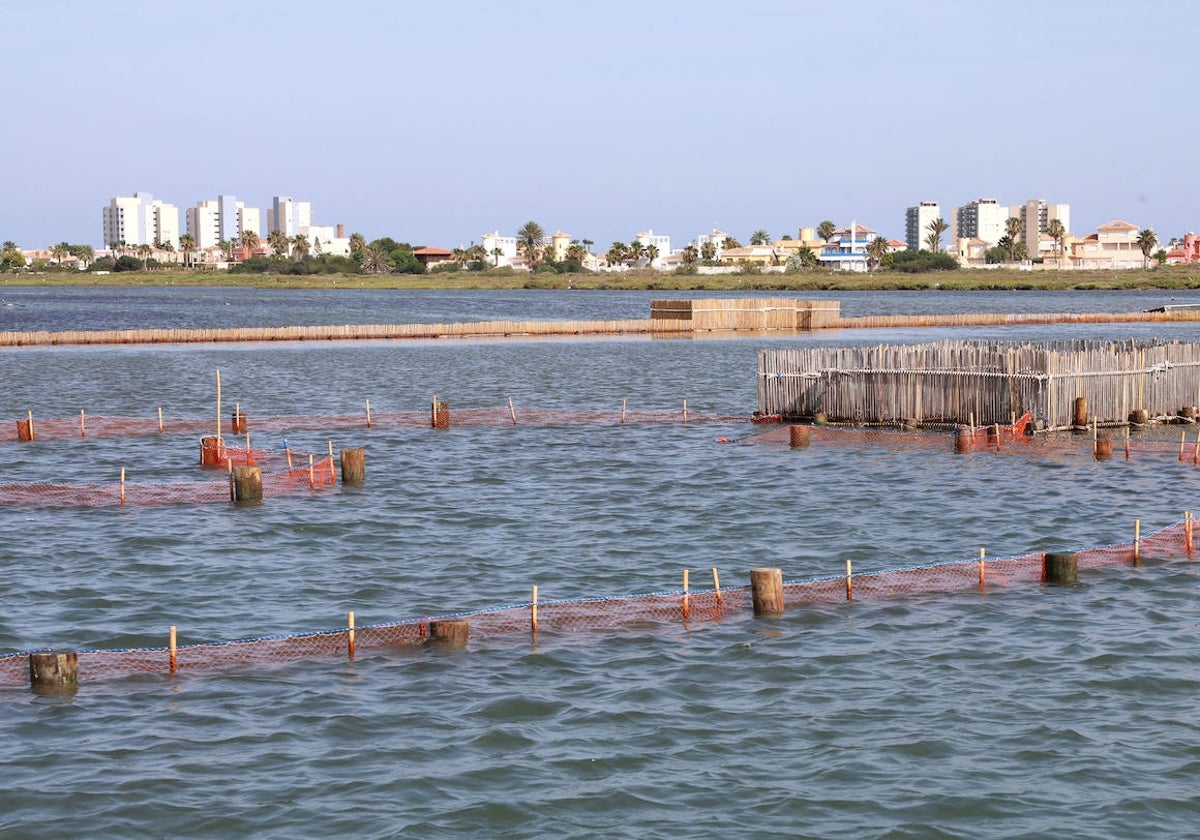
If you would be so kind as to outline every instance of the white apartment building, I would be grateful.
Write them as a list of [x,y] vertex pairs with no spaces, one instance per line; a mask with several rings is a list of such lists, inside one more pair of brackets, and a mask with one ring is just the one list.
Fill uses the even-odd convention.
[[481,243],[487,255],[487,260],[495,266],[505,266],[510,265],[512,260],[517,257],[517,237],[502,236],[498,230],[493,232],[484,234],[481,238]]
[[1032,199],[1021,205],[1010,207],[1010,216],[1019,218],[1023,224],[1023,240],[1031,257],[1037,257],[1041,244],[1040,237],[1046,233],[1050,221],[1056,219],[1061,222],[1065,231],[1070,232],[1070,209],[1068,204],[1049,204],[1043,199]]
[[351,253],[348,237],[339,235],[340,231],[334,226],[309,226],[303,233],[307,236],[311,244],[312,256],[321,255],[342,256],[349,257]]
[[312,211],[310,202],[296,201],[289,197],[273,196],[271,207],[268,211],[268,236],[271,231],[278,230],[290,237],[307,233],[307,229],[312,226]]
[[151,194],[135,192],[133,196],[115,197],[102,210],[104,245],[123,242],[127,245],[153,244],[157,243],[177,245],[179,236],[179,212],[177,207],[154,199]]
[[711,242],[715,249],[715,259],[720,261],[724,248],[724,243],[728,235],[724,232],[714,228],[711,233],[699,235],[696,240],[697,253],[702,254],[704,245]]
[[956,209],[951,225],[951,241],[976,238],[986,242],[989,247],[994,247],[1006,233],[1005,224],[1009,216],[1009,207],[1000,205],[993,198],[980,198]]
[[661,259],[671,255],[670,240],[670,236],[658,235],[654,234],[653,229],[647,229],[646,231],[638,233],[633,239],[634,242],[638,242],[645,248],[652,245],[656,247],[658,256],[648,264],[652,267],[657,267]]
[[220,223],[220,201],[204,200],[186,211],[186,231],[193,238],[196,248],[201,250],[217,246],[222,239]]
[[940,207],[937,201],[922,201],[916,206],[906,208],[906,243],[908,250],[914,251],[921,250],[928,250],[925,240],[928,234],[930,223],[941,217]]
[[261,211],[257,208],[246,207],[240,202],[236,202],[236,217],[237,219],[236,228],[239,239],[244,232],[248,231],[252,232],[261,239],[262,238],[261,219]]

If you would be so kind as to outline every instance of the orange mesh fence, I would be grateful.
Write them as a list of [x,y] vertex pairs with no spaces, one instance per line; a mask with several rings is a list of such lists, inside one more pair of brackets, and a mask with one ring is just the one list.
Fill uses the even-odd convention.
[[[141,506],[229,502],[232,497],[232,478],[224,475],[218,480],[137,483],[133,482],[21,483],[0,484],[0,505],[31,507]],[[275,468],[262,471],[263,498],[275,497],[307,491],[313,492],[337,485],[338,476],[332,456],[292,451],[273,453],[263,450],[252,450],[252,464],[275,463]],[[244,465],[246,450],[237,450],[238,457],[229,457],[229,467]]]
[[[460,426],[667,424],[689,422],[747,422],[751,417],[689,410],[684,402],[679,409],[665,410],[628,409],[566,409],[524,408],[512,405],[477,408],[451,408],[450,403],[440,402],[438,410],[391,412],[366,411],[354,414],[307,415],[225,418],[219,423],[222,435],[265,432],[316,431],[327,429],[358,429],[371,428],[392,429]],[[213,418],[183,418],[84,416],[72,418],[40,418],[32,415],[0,427],[0,441],[16,441],[167,434],[216,435],[218,422]]]
[[[697,625],[727,619],[745,619],[752,614],[751,594],[748,586],[730,588],[546,601],[390,623],[297,634],[178,646],[174,651],[164,647],[78,651],[79,680],[144,673],[168,673],[312,659],[353,658],[357,653],[424,644],[430,639],[430,623],[451,618],[467,621],[471,639],[491,639],[536,633],[570,633]],[[1013,557],[964,560],[787,581],[782,587],[786,607],[854,600],[887,599],[913,594],[977,591],[1043,581],[1044,553],[1038,552]],[[1184,520],[1131,543],[1076,550],[1079,570],[1089,570],[1151,558],[1194,560],[1194,521],[1189,514]],[[0,655],[0,685],[29,685],[29,651]]]

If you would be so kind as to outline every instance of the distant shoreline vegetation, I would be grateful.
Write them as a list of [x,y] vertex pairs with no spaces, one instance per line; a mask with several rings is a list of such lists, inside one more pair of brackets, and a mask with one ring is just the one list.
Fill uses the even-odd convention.
[[357,273],[352,259],[327,255],[280,262],[258,256],[227,270],[186,270],[170,264],[147,269],[135,258],[118,267],[79,270],[50,266],[4,272],[0,277],[0,284],[8,286],[244,286],[264,288],[325,288],[507,290],[513,289],[719,291],[1010,290],[1041,290],[1200,289],[1200,269],[1194,266],[1159,266],[1149,270],[1122,270],[1025,271],[1010,269],[936,269],[912,271],[882,269],[866,274],[823,269],[805,269],[784,273],[768,273],[752,268],[724,274],[700,274],[691,269],[672,272],[643,269],[615,272],[561,271],[550,268],[532,272],[507,268],[442,266],[427,272],[420,262],[401,273]]

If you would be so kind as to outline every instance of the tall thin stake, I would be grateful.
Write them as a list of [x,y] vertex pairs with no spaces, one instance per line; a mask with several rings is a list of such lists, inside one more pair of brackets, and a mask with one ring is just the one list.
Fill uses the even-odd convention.
[[218,445],[221,441],[222,437],[221,408],[221,378],[219,368],[216,371],[216,413],[217,437]]
[[532,634],[536,635],[538,626],[538,589],[537,585],[533,585],[531,599],[531,630]]
[[177,628],[174,624],[169,627],[169,673],[176,673],[177,669]]
[[120,474],[120,503],[123,507],[126,502],[126,489],[125,485],[126,481],[126,469],[122,466]]
[[80,421],[81,437],[86,437],[85,411],[81,409],[80,414]]
[[347,641],[348,657],[352,662],[355,658],[356,637],[355,639],[355,613],[349,610],[348,615]]
[[365,400],[366,408],[366,422],[367,428],[371,428],[372,424],[371,415],[370,402],[369,398]]
[[980,547],[979,554],[978,581],[981,588],[985,586],[986,580],[985,559],[986,555],[984,547]]
[[159,431],[161,434],[164,430],[163,413],[162,407],[160,405],[158,408],[158,423]]
[[848,559],[845,561],[846,575],[846,596],[847,600],[853,600],[852,567],[852,561]]
[[508,402],[513,426],[517,425],[517,419],[513,402],[512,397],[508,397]]
[[1133,562],[1136,566],[1140,557],[1140,520],[1135,520],[1134,527],[1133,556]]
[[723,602],[721,592],[718,571],[717,567],[712,567],[712,573],[717,606],[719,608],[723,606]]
[[685,621],[689,618],[690,614],[689,583],[689,569],[683,570],[683,588],[682,611],[682,616]]

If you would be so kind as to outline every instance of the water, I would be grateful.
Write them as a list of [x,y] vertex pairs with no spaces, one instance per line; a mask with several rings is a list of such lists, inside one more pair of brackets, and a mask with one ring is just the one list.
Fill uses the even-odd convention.
[[[1182,560],[1154,561],[1088,573],[1077,588],[994,587],[987,593],[926,594],[792,610],[782,619],[661,628],[473,641],[467,652],[371,651],[353,664],[327,660],[90,682],[65,699],[0,688],[0,836],[310,837],[607,836],[952,837],[1195,836],[1200,739],[1196,718],[1197,569]],[[1195,508],[1196,469],[1167,459],[1102,462],[1070,455],[1036,458],[843,448],[716,445],[751,431],[737,424],[521,427],[295,432],[289,442],[307,448],[366,446],[368,484],[363,490],[273,499],[257,510],[211,506],[128,509],[0,510],[0,649],[162,645],[172,623],[185,643],[339,627],[350,609],[361,624],[524,601],[535,582],[543,598],[672,590],[689,567],[696,587],[712,565],[734,586],[756,565],[780,565],[788,577],[838,573],[847,557],[862,571],[968,557],[1128,542],[1135,517],[1148,532]],[[833,335],[731,339],[369,343],[8,350],[0,354],[0,416],[96,414],[211,414],[214,369],[221,368],[226,401],[240,400],[249,415],[330,413],[424,409],[433,393],[458,405],[581,408],[675,408],[743,414],[756,407],[755,352],[787,342],[929,340],[952,331],[848,331]],[[230,307],[253,322],[318,309],[314,322],[452,320],[455,315],[557,317],[643,317],[649,293],[511,293],[435,294],[360,293],[277,292]],[[122,465],[134,481],[196,478],[194,439],[92,438],[4,445],[3,481],[111,480]],[[161,311],[185,326],[208,325],[221,290],[126,290],[107,323]],[[994,328],[969,334],[999,337],[1191,337],[1194,325]],[[3,289],[50,329],[93,328],[86,290],[58,316],[57,291]],[[1141,308],[1164,302],[1156,293],[1078,293],[1036,301],[1078,311]],[[838,296],[855,315],[900,301],[916,312],[962,306],[958,295]],[[998,312],[1023,295],[976,295],[970,308]]]

